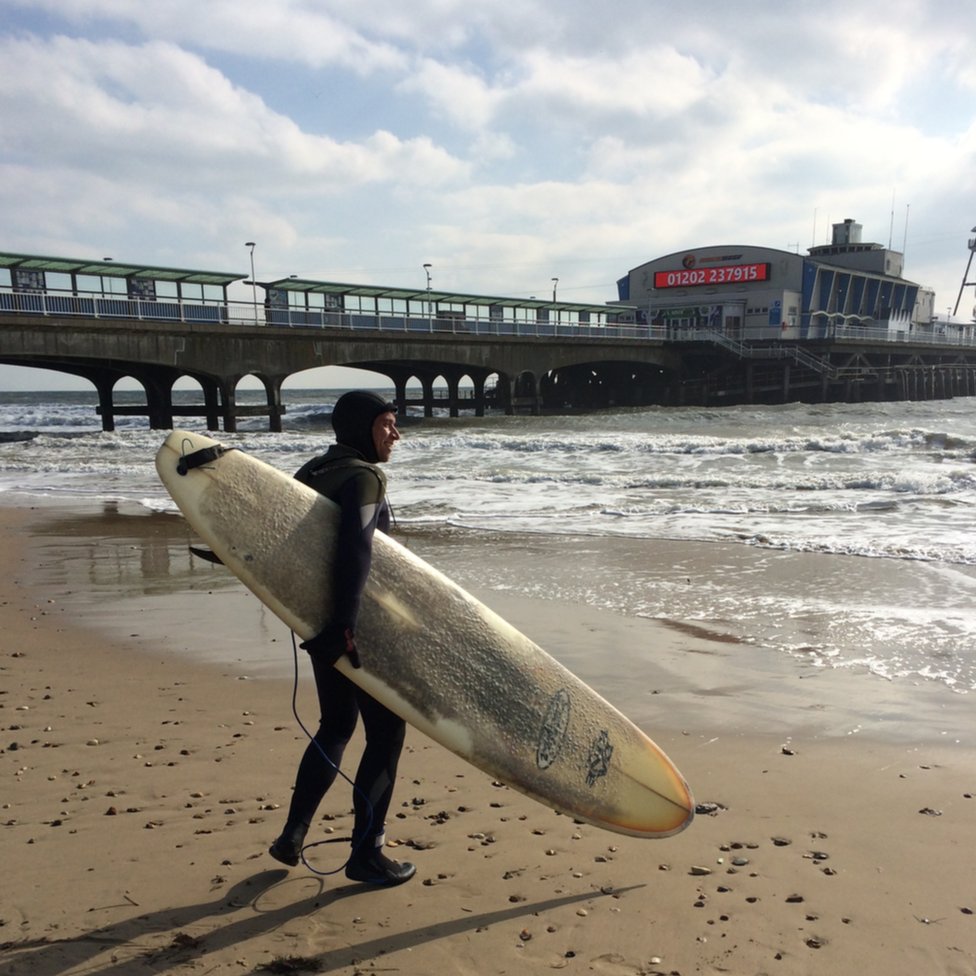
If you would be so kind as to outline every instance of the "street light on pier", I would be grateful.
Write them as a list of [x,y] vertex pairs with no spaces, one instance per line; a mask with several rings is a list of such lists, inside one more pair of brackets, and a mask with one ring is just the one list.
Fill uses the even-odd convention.
[[423,268],[426,274],[427,311],[429,331],[432,332],[432,315],[431,292],[431,273],[432,263],[424,263]]
[[255,274],[254,255],[255,241],[245,242],[245,247],[249,248],[250,254],[251,279],[252,293],[252,298],[255,324],[257,324],[258,318],[256,288],[257,286]]
[[[559,278],[554,276],[551,280],[553,284],[552,297],[553,304],[555,304],[557,300],[557,289]],[[555,312],[557,327],[558,327],[560,320],[560,314],[557,308]]]

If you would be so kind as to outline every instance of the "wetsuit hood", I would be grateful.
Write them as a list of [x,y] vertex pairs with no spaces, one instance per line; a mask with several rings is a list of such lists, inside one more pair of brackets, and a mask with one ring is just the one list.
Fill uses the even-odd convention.
[[352,391],[341,396],[334,406],[331,419],[337,443],[357,450],[369,462],[376,463],[378,459],[372,437],[372,428],[376,417],[387,412],[396,412],[396,406],[377,394],[367,391]]

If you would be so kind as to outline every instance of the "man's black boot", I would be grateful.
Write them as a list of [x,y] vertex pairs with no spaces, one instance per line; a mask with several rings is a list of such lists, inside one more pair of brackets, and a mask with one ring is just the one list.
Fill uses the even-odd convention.
[[389,886],[401,884],[411,879],[417,871],[415,865],[409,862],[398,862],[386,857],[380,847],[373,847],[365,851],[356,851],[350,859],[345,870],[346,877],[351,880],[373,885],[384,885]]
[[268,853],[279,862],[293,867],[298,865],[301,853],[301,844],[297,845],[282,835],[273,842],[269,849]]

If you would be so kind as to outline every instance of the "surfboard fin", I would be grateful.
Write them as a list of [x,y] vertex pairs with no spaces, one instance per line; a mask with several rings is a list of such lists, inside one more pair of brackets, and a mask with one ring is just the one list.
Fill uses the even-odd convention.
[[224,565],[219,556],[211,550],[201,547],[190,545],[189,549],[192,554],[208,562],[219,565]]

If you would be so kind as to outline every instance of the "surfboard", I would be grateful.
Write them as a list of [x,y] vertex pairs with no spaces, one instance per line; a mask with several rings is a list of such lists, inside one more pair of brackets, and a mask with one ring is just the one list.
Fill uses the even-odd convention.
[[[688,826],[694,815],[694,799],[684,778],[663,751],[631,721],[535,643],[470,594],[391,537],[375,533],[372,564],[357,625],[357,641],[362,667],[355,670],[344,657],[335,665],[370,694],[422,732],[489,775],[568,816],[622,834],[646,838],[671,836]],[[331,564],[339,509],[335,504],[259,458],[195,433],[175,429],[155,455],[158,475],[191,527],[233,573],[302,640],[317,634],[329,620],[332,573],[342,569]]]

